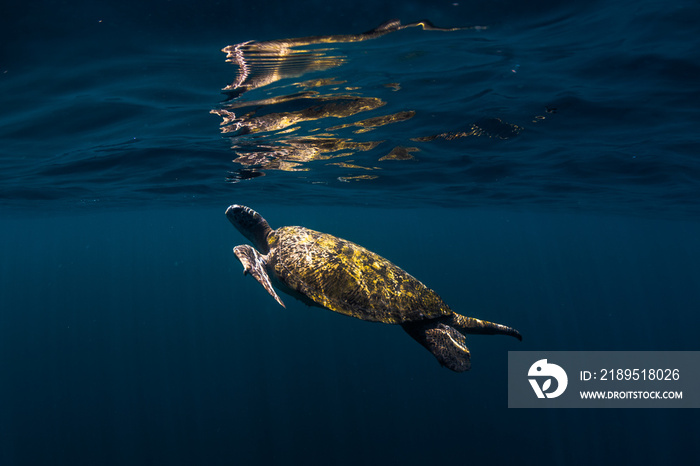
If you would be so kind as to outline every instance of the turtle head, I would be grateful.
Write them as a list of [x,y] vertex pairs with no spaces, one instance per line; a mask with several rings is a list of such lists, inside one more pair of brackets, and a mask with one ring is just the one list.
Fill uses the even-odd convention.
[[263,254],[269,253],[269,245],[267,239],[272,230],[266,220],[260,214],[246,206],[238,205],[230,205],[226,211],[226,216],[238,231],[251,241],[256,248]]

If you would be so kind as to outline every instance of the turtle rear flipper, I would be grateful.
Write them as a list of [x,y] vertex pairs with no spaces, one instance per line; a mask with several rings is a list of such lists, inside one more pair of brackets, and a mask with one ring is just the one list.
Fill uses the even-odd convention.
[[233,251],[244,267],[244,274],[250,274],[270,293],[282,307],[286,307],[273,288],[266,270],[266,265],[264,257],[259,252],[249,245],[241,245],[234,247]]
[[522,335],[516,330],[510,327],[504,325],[482,320],[453,313],[449,318],[448,324],[468,334],[482,334],[493,335],[497,334],[513,336],[522,342]]
[[442,322],[442,318],[433,320],[418,322],[411,322],[402,324],[403,329],[413,338],[434,355],[440,364],[456,372],[463,372],[469,370],[471,366],[470,361],[470,352],[466,345],[466,341],[464,335],[454,328]]

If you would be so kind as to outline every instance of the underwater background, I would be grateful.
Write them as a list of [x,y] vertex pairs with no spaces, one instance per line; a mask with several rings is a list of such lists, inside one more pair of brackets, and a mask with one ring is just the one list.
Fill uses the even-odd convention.
[[[45,2],[3,3],[0,18],[0,465],[395,464],[698,464],[699,417],[693,409],[507,409],[507,351],[699,350],[700,298],[700,5],[694,1],[457,1],[261,1]],[[223,216],[227,205],[246,204],[261,213],[272,226],[301,225],[354,241],[386,257],[436,291],[455,312],[515,327],[524,338],[469,335],[473,369],[460,374],[446,370],[398,327],[365,322],[306,305],[285,295],[284,310],[243,270],[230,249],[246,241]]]

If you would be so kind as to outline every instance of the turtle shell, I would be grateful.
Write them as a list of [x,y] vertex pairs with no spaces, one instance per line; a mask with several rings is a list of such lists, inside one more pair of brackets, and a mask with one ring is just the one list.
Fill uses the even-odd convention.
[[292,292],[296,292],[309,299],[312,303],[339,313],[365,320],[394,324],[419,321],[452,314],[449,308],[436,293],[409,274],[386,259],[352,242],[327,234],[296,226],[279,228],[268,236],[270,251],[268,258],[268,269],[277,281]]

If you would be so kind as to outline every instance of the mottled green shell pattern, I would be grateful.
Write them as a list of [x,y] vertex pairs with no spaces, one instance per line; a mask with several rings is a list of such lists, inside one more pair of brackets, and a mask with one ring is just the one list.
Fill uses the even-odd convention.
[[274,270],[275,278],[289,288],[305,296],[318,305],[340,313],[365,320],[394,324],[418,321],[453,314],[449,308],[437,294],[408,273],[382,257],[352,242],[327,234],[295,226],[278,228],[267,237],[270,251],[267,261],[269,270]]

